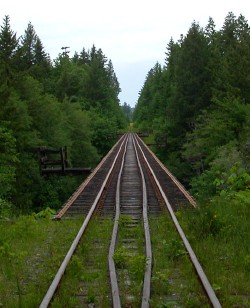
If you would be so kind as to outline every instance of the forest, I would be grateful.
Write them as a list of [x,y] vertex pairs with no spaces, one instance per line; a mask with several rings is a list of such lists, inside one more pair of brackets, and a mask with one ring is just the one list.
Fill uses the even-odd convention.
[[151,143],[157,144],[154,150],[164,163],[182,183],[191,190],[192,194],[199,200],[207,200],[213,196],[227,196],[249,204],[250,194],[249,190],[250,184],[250,44],[250,29],[247,21],[243,15],[237,17],[229,11],[221,29],[217,31],[214,20],[210,17],[205,28],[200,27],[198,22],[193,21],[186,35],[182,35],[176,43],[172,38],[167,45],[165,62],[163,66],[158,63],[148,72],[134,112],[134,126],[137,130],[149,133]]
[[112,137],[116,131],[126,131],[129,123],[133,122],[133,129],[138,132],[145,132],[149,134],[148,141],[162,146],[152,148],[163,162],[182,183],[190,190],[197,200],[206,200],[213,196],[225,195],[247,202],[249,198],[250,174],[250,151],[250,29],[247,21],[243,15],[237,17],[229,11],[221,29],[216,31],[216,26],[211,16],[204,30],[195,20],[191,25],[186,35],[181,35],[178,41],[170,40],[166,47],[164,66],[158,63],[148,72],[134,111],[126,102],[121,107],[118,96],[121,89],[111,61],[94,44],[89,51],[84,48],[70,57],[65,47],[55,60],[51,60],[30,21],[22,36],[18,38],[12,29],[9,16],[4,17],[0,31],[0,212],[2,216],[12,213],[38,211],[48,207],[58,209],[82,181],[84,177],[46,177],[41,176],[39,165],[38,149],[42,146],[53,149],[67,145],[69,164],[74,167],[94,167],[107,152],[115,141]]
[[[229,11],[221,29],[217,30],[213,19],[209,17],[207,26],[203,28],[194,20],[186,35],[181,35],[178,41],[170,40],[166,46],[164,65],[156,63],[146,76],[135,109],[125,103],[121,105],[118,96],[121,89],[111,61],[104,54],[102,50],[94,45],[88,51],[84,47],[71,58],[65,46],[54,61],[50,58],[32,24],[28,23],[23,35],[18,38],[11,26],[9,15],[4,17],[0,30],[0,276],[0,306],[36,307],[56,271],[82,222],[76,219],[52,220],[50,215],[61,207],[83,180],[85,176],[41,176],[38,148],[58,149],[67,145],[69,165],[73,167],[95,167],[116,141],[114,137],[117,132],[135,131],[144,133],[144,140],[166,166],[192,194],[197,202],[197,207],[178,210],[175,214],[221,302],[223,307],[250,307],[250,219],[250,28],[243,14],[237,17]],[[162,238],[157,232],[157,253],[163,263],[170,260],[177,269],[173,276],[161,269],[151,279],[162,283],[169,293],[173,282],[172,277],[178,277],[186,252],[179,240],[170,241],[171,235],[163,213],[156,221],[155,227],[161,227]],[[183,307],[201,307],[193,289],[185,295]],[[78,266],[84,260],[75,258],[73,262],[73,276],[83,275]],[[167,301],[156,307],[171,307],[177,303]],[[101,223],[94,226],[93,235],[105,225]],[[185,289],[185,283],[179,281],[178,289]],[[81,249],[82,253],[89,259],[85,249]]]
[[66,49],[62,49],[57,58],[52,61],[47,53],[32,24],[28,23],[27,27],[22,36],[18,38],[12,29],[9,16],[5,16],[0,31],[0,196],[0,216],[37,211],[50,207],[57,210],[62,204],[73,192],[82,180],[82,176],[61,176],[42,177],[40,173],[38,151],[39,147],[45,146],[49,149],[57,149],[67,145],[69,164],[74,167],[95,167],[100,160],[107,152],[115,141],[110,137],[116,132],[127,127],[127,119],[120,106],[118,96],[120,88],[112,63],[104,54],[102,50],[97,48],[93,45],[89,51],[84,49],[70,58]]

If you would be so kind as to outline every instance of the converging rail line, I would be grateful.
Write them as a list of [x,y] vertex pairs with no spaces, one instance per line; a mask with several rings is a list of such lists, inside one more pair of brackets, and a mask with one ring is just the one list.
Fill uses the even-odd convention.
[[[106,294],[108,307],[150,307],[152,276],[154,251],[152,251],[150,226],[150,217],[160,217],[161,213],[167,210],[189,256],[209,303],[214,307],[221,307],[220,303],[205,274],[175,215],[175,211],[183,207],[195,207],[195,201],[177,180],[161,163],[137,135],[131,134],[124,134],[93,172],[71,197],[57,214],[56,219],[81,215],[86,216],[82,225],[66,256],[52,282],[40,306],[47,307],[51,304],[58,290],[63,287],[63,283],[58,284],[65,279],[64,274],[73,255],[84,240],[85,233],[91,222],[96,223],[93,216],[102,218],[103,223],[113,221],[113,230],[110,234],[110,242],[106,248],[104,242],[100,243],[100,235],[94,240],[98,243],[96,250],[105,251],[108,263],[107,274],[110,291]],[[82,292],[79,306],[83,306],[85,302],[87,282],[81,288]],[[142,274],[137,268],[130,270],[132,260],[137,267],[142,263]],[[97,265],[93,265],[93,272],[102,271]],[[98,305],[90,307],[105,307],[101,298]],[[90,264],[95,263],[95,257],[92,258]],[[134,272],[138,273],[136,278]]]

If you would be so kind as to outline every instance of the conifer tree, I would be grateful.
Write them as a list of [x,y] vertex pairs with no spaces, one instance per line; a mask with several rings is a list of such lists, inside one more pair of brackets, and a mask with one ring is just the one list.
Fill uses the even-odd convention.
[[17,51],[19,47],[19,41],[16,36],[16,35],[11,28],[10,24],[10,20],[9,16],[5,16],[3,21],[3,25],[1,26],[0,39],[0,52],[1,74],[1,83],[5,82],[5,83],[9,84],[12,78],[14,73],[13,72],[17,67]]
[[29,23],[26,30],[25,29],[25,33],[21,39],[21,51],[22,55],[21,60],[21,66],[23,70],[28,70],[35,62],[35,51],[34,53],[36,41],[37,38],[36,33],[32,24],[29,21]]
[[29,23],[25,32],[21,39],[21,49],[20,47],[21,58],[20,69],[24,70],[41,81],[44,81],[48,76],[49,72],[51,68],[50,58],[49,57],[44,50],[44,48],[40,39],[37,35],[33,26],[31,23]]

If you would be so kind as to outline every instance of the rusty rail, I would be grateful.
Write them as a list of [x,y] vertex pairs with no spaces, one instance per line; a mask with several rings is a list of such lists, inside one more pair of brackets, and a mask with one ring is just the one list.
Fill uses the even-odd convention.
[[118,177],[116,191],[116,199],[115,216],[114,223],[109,251],[108,257],[109,271],[110,280],[112,297],[113,307],[120,308],[121,304],[119,290],[116,272],[115,265],[113,257],[115,252],[116,243],[117,239],[119,223],[120,211],[120,187],[122,172],[123,169],[126,152],[128,139],[127,139],[124,153],[122,159],[122,161]]
[[134,138],[133,137],[133,142],[136,153],[136,155],[140,172],[142,178],[143,194],[143,221],[144,229],[145,241],[146,261],[146,265],[144,277],[143,290],[141,308],[145,308],[149,307],[150,293],[151,274],[152,270],[152,251],[150,233],[148,217],[148,210],[147,193],[145,179],[141,164],[139,159],[138,152],[136,147]]
[[169,202],[160,184],[146,158],[144,153],[143,152],[141,147],[137,140],[137,143],[146,162],[150,171],[153,176],[158,187],[165,201],[167,208],[175,226],[182,240],[191,260],[193,265],[206,293],[209,300],[213,307],[218,308],[222,307],[209,281],[196,256],[179,223]]
[[57,214],[54,218],[57,219],[61,219],[62,217],[79,196],[92,179],[103,165],[108,158],[111,153],[117,145],[119,141],[111,148],[111,149],[107,154],[97,166],[86,179],[78,188],[74,193],[66,202],[62,208]]
[[[171,179],[186,198],[193,207],[196,207],[196,203],[192,196],[189,193],[184,187],[177,179],[163,164],[158,158],[146,144],[144,143],[145,148],[147,149],[150,154],[158,164]],[[141,138],[138,135],[138,139],[142,142]]]
[[125,141],[125,139],[124,139],[115,158],[111,167],[100,189],[90,210],[81,227],[70,248],[62,263],[51,284],[42,302],[39,307],[42,308],[47,308],[49,305],[63,276],[67,266],[70,261],[81,238],[94,212],[100,198],[108,180],[111,174],[117,160],[123,145]]
[[[152,265],[152,253],[150,235],[149,225],[147,211],[148,204],[147,203],[147,193],[145,180],[143,172],[135,144],[134,137],[132,139],[134,148],[135,150],[137,163],[140,171],[140,175],[142,180],[142,194],[143,216],[144,232],[145,240],[146,264],[144,278],[142,297],[141,307],[145,308],[149,307],[150,292],[150,288]],[[121,305],[119,290],[115,266],[114,262],[113,257],[115,250],[117,239],[119,224],[118,225],[120,214],[120,185],[126,152],[126,149],[123,156],[121,167],[118,178],[116,192],[116,210],[115,219],[110,247],[108,260],[109,262],[109,267],[110,279],[112,295],[113,307],[119,308]]]

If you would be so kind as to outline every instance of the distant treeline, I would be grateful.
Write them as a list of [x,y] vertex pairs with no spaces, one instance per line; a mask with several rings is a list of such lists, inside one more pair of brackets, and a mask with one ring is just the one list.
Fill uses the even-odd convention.
[[0,216],[19,210],[23,211],[38,210],[49,206],[57,209],[76,187],[79,179],[67,177],[52,177],[46,180],[40,176],[37,149],[44,145],[50,148],[68,147],[70,163],[77,167],[95,166],[100,159],[110,148],[114,141],[108,138],[109,135],[127,126],[127,120],[119,104],[118,96],[120,89],[111,61],[106,58],[102,51],[94,46],[88,51],[84,49],[70,58],[65,48],[53,62],[45,51],[43,45],[30,22],[23,35],[19,39],[11,28],[9,15],[4,17],[0,32]]
[[176,43],[171,39],[167,46],[165,63],[164,67],[158,63],[149,71],[139,97],[134,114],[134,120],[137,130],[150,132],[156,143],[166,144],[166,148],[160,147],[155,149],[161,159],[174,173],[183,182],[199,197],[206,197],[218,194],[249,190],[250,184],[250,78],[250,29],[247,21],[243,15],[236,17],[231,11],[226,17],[222,27],[219,31],[215,29],[214,21],[210,17],[206,28],[201,28],[197,22],[193,22],[186,36],[182,35]]

